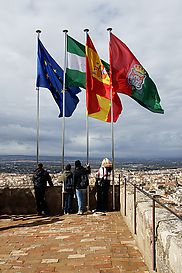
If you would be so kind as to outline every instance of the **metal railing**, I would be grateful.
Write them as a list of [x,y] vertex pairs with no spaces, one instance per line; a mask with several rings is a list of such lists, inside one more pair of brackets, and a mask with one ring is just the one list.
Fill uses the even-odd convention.
[[129,184],[134,187],[133,201],[134,201],[134,225],[134,234],[137,234],[136,225],[137,227],[137,190],[139,191],[150,199],[152,200],[152,258],[153,256],[152,266],[154,271],[157,271],[156,264],[156,239],[157,241],[156,232],[156,203],[167,210],[174,215],[179,219],[182,220],[182,216],[178,214],[164,204],[159,201],[155,195],[152,195],[145,191],[141,188],[135,184],[129,181],[128,182],[126,178],[124,178],[124,216],[126,216],[127,212],[127,197],[126,193],[127,189],[127,184]]

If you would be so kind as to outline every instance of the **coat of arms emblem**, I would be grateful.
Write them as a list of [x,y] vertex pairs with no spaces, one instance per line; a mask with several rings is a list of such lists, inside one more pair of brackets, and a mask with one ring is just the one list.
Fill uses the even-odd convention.
[[128,83],[134,87],[138,90],[142,89],[142,85],[144,84],[144,81],[146,77],[146,72],[144,68],[139,64],[135,64],[131,69],[128,75]]

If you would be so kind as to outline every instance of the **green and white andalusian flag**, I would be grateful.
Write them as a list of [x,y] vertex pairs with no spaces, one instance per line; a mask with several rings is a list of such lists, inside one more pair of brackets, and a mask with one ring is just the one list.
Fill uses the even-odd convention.
[[[67,36],[67,54],[68,58],[67,61],[66,80],[66,86],[69,87],[79,87],[87,89],[86,88],[86,59],[85,46],[74,39],[68,35]],[[106,70],[109,75],[110,66],[108,63],[101,59],[101,61],[106,69]]]
[[66,80],[66,86],[69,87],[79,87],[86,88],[86,65],[85,50],[85,46],[77,41],[71,37],[67,35],[67,57],[68,57],[67,61]]

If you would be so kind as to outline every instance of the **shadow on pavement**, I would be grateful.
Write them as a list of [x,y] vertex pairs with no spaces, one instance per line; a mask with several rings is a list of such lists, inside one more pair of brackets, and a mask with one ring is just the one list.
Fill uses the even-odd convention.
[[[14,221],[26,221],[28,220],[29,222],[22,223],[11,225],[6,226],[2,227],[0,227],[0,231],[7,230],[15,228],[27,227],[31,227],[43,225],[54,223],[59,221],[63,221],[65,219],[61,219],[58,217],[52,217],[47,216],[43,217],[36,216],[34,217],[21,217],[13,218],[13,222]],[[11,218],[12,220],[12,217],[10,217]],[[32,220],[31,222],[29,221]],[[3,219],[5,219],[4,217]]]

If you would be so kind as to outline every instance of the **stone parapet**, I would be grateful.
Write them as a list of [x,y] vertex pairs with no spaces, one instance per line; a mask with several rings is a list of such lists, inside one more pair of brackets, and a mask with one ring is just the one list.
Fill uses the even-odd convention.
[[[14,188],[12,189],[6,188],[2,189],[0,189],[0,215],[5,214],[9,214],[9,215],[13,214],[17,215],[24,214],[32,214],[36,213],[36,204],[34,194],[34,190],[31,188]],[[59,187],[48,187],[46,193],[46,201],[48,205],[50,213],[54,215],[63,213],[62,212],[62,188],[61,186]]]
[[[158,205],[156,205],[156,264],[157,272],[162,273],[182,273],[182,265],[181,261],[182,257],[182,221],[165,209]],[[133,189],[131,186],[127,186],[126,203],[126,216],[124,216],[124,187],[122,186],[120,190],[121,194],[121,206],[121,213],[124,219],[133,235],[146,263],[153,273],[153,265],[152,228],[152,200],[137,190],[136,226],[136,236],[134,233],[134,204]]]
[[[34,194],[34,188],[4,188],[0,190],[0,215],[5,214],[9,214],[9,215],[13,214],[17,215],[24,214],[29,214],[36,213],[36,206]],[[62,193],[62,186],[56,186],[52,187],[47,187],[46,196],[46,201],[51,215],[59,215],[63,213],[62,205],[64,196]],[[92,210],[96,208],[96,204],[97,196],[96,188],[94,186],[90,186],[89,195],[89,210]],[[120,209],[120,204],[119,197],[120,199],[119,189],[119,185],[115,185],[115,208],[118,212]],[[108,203],[109,201],[108,207],[109,211],[112,211],[112,200],[113,196],[112,191],[112,184],[109,190]],[[75,197],[74,195],[73,204],[73,212],[77,212],[76,201]]]

